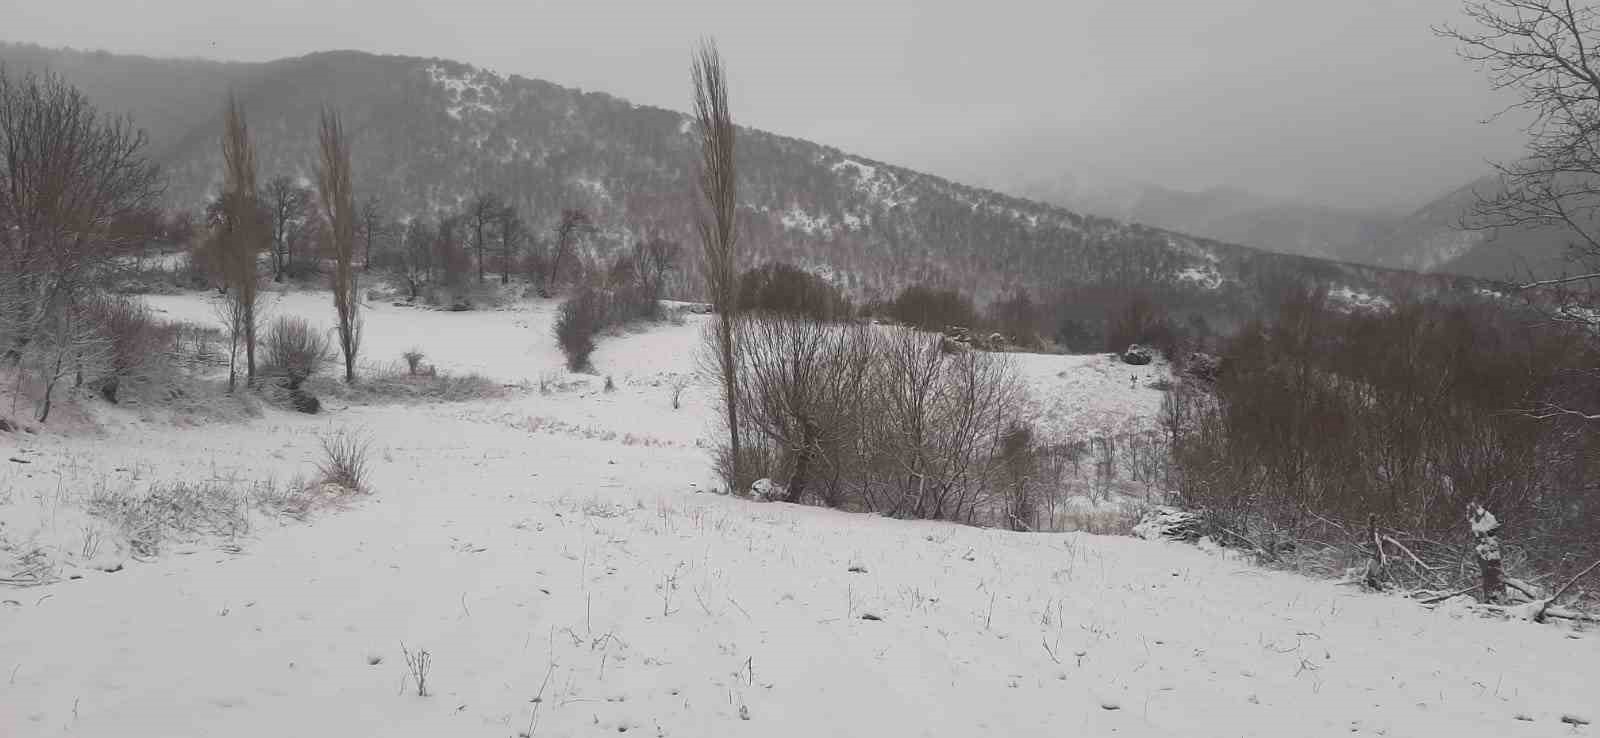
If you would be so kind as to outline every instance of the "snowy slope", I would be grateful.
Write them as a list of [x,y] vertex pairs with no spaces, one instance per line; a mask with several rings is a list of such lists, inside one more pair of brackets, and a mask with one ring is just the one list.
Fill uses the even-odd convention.
[[[0,475],[0,518],[26,506],[65,540],[76,534],[70,509],[95,479],[282,478],[312,472],[319,434],[331,428],[361,428],[374,439],[374,494],[311,521],[260,524],[233,553],[214,542],[184,545],[155,560],[42,588],[0,592],[0,735],[274,736],[299,735],[753,735],[1508,736],[1573,735],[1563,713],[1591,719],[1600,660],[1595,638],[1550,627],[1455,618],[1405,601],[1270,571],[1189,546],[1075,534],[1019,534],[745,501],[707,494],[707,386],[692,386],[675,412],[661,380],[692,371],[697,323],[604,339],[595,363],[618,380],[617,392],[600,392],[600,378],[563,376],[566,388],[477,403],[341,408],[315,418],[272,411],[252,423],[191,429],[130,425],[94,437],[0,436],[1,454],[31,460]],[[509,382],[535,378],[560,364],[548,331],[549,307],[469,315],[376,307],[366,317],[375,357],[420,344],[442,367],[479,370]],[[1061,396],[1107,395],[1129,375],[1099,358],[1029,357],[1018,360],[1030,381]],[[1142,387],[1123,402],[1083,408],[1063,425],[1134,424],[1160,394]],[[429,651],[428,697],[416,697],[400,645]],[[207,314],[199,296],[153,299],[170,316]],[[319,295],[289,295],[279,312],[328,313]]]

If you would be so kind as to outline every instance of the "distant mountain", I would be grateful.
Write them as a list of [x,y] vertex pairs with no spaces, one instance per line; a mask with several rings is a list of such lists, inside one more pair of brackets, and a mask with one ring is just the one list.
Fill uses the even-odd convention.
[[1461,228],[1478,196],[1496,194],[1500,183],[1491,175],[1442,195],[1412,212],[1400,214],[1345,209],[1273,199],[1238,189],[1221,187],[1192,192],[1099,175],[1085,176],[1069,174],[1004,187],[1010,193],[1087,213],[1159,227],[1265,250],[1396,269],[1513,281],[1533,276],[1552,276],[1570,267],[1563,259],[1569,239],[1560,230],[1520,228],[1485,231]]
[[1269,198],[1237,188],[1219,187],[1193,192],[1102,176],[1086,177],[1069,172],[1052,178],[1028,181],[1005,188],[1013,194],[1088,213],[1140,223],[1275,252],[1344,260],[1355,247],[1377,240],[1398,217],[1392,214],[1338,208]]
[[[337,105],[354,137],[354,166],[358,189],[380,195],[393,215],[436,214],[458,208],[479,191],[505,194],[548,233],[563,207],[588,207],[602,226],[601,249],[656,234],[693,244],[695,147],[690,120],[677,112],[444,60],[338,51],[257,64],[153,59],[0,44],[0,62],[54,68],[108,110],[128,113],[151,130],[154,151],[170,173],[169,201],[196,209],[220,186],[220,110],[225,90],[234,88],[249,115],[263,177],[281,174],[311,178],[317,111],[325,102]],[[738,149],[744,254],[747,265],[780,258],[823,272],[857,295],[888,293],[915,280],[941,283],[986,298],[1015,285],[1046,291],[1087,285],[1159,290],[1209,304],[1245,307],[1259,300],[1263,284],[1282,277],[1312,277],[1352,295],[1381,295],[1418,282],[1415,275],[1270,253],[1110,218],[1081,215],[1061,207],[968,186],[801,140],[743,128]],[[1188,206],[1179,199],[1162,207],[1172,212]],[[1424,280],[1442,288],[1449,280]]]
[[1501,186],[1496,176],[1487,176],[1440,197],[1395,223],[1377,239],[1366,245],[1366,251],[1350,251],[1348,258],[1386,266],[1423,271],[1434,271],[1513,281],[1527,278],[1553,276],[1569,269],[1565,257],[1569,237],[1559,229],[1518,228],[1479,230],[1462,228],[1478,198],[1498,194]]

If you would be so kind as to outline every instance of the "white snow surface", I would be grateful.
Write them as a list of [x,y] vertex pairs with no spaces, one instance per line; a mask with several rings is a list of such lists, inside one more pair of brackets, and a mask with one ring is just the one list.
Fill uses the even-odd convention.
[[1341,286],[1336,289],[1330,290],[1328,294],[1330,298],[1353,309],[1372,311],[1386,311],[1392,307],[1391,301],[1381,296],[1358,290],[1348,286]]
[[1208,264],[1204,266],[1191,266],[1180,271],[1177,276],[1178,280],[1192,282],[1205,289],[1212,290],[1220,289],[1225,280],[1215,267]]
[[[1586,733],[1559,721],[1565,713],[1593,719],[1600,655],[1594,637],[1548,626],[1486,620],[1253,566],[1194,546],[1079,534],[1021,534],[708,495],[709,387],[695,383],[673,411],[666,383],[693,370],[699,321],[602,340],[594,363],[618,385],[608,394],[597,377],[560,374],[564,387],[486,402],[335,408],[315,417],[269,410],[253,421],[188,428],[128,421],[89,435],[0,435],[0,456],[30,460],[0,471],[0,520],[34,519],[35,531],[0,526],[0,537],[74,543],[84,518],[72,511],[95,482],[281,478],[313,472],[320,432],[358,428],[373,439],[372,494],[302,522],[263,522],[232,551],[203,539],[111,574],[80,568],[81,580],[0,593],[0,736],[410,736],[459,735],[846,736],[1554,736]],[[453,313],[375,306],[365,313],[368,355],[385,362],[418,345],[442,368],[517,382],[559,370],[548,302],[513,311]],[[1018,358],[1043,410],[1070,427],[1149,422],[1161,393],[1144,386],[1163,370],[1117,364],[1111,356]],[[328,295],[289,293],[273,309],[331,323]],[[203,296],[149,298],[167,316],[213,321]],[[428,696],[417,697],[400,649],[429,651]]]

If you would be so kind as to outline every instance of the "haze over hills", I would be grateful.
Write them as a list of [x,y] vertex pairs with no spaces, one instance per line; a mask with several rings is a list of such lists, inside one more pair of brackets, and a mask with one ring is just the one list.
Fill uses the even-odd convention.
[[[563,208],[588,207],[602,227],[599,250],[656,233],[692,244],[694,145],[688,118],[677,112],[444,60],[338,51],[257,64],[163,59],[5,45],[0,57],[15,68],[53,68],[107,110],[128,113],[151,132],[152,150],[171,175],[167,198],[174,207],[198,208],[219,187],[221,167],[217,140],[223,94],[234,88],[249,115],[263,178],[281,174],[310,178],[318,108],[336,103],[355,137],[354,166],[359,190],[380,195],[392,216],[435,215],[458,208],[477,192],[496,191],[518,205],[539,228],[553,223]],[[964,185],[801,140],[746,129],[738,140],[746,261],[788,260],[824,273],[856,294],[883,294],[917,280],[945,284],[985,298],[1013,285],[1049,290],[1076,285],[1123,285],[1192,293],[1200,299],[1243,306],[1254,300],[1262,280],[1284,274],[1316,277],[1333,287],[1381,295],[1412,276],[1265,252],[1146,225],[1129,224]],[[1262,234],[1238,241],[1302,243],[1291,251],[1318,253],[1320,242],[1361,227],[1332,217],[1320,231],[1292,222],[1275,232],[1257,220],[1220,218],[1217,233]],[[1183,213],[1184,198],[1172,197],[1114,215],[1139,221],[1145,211]],[[1242,213],[1252,212],[1250,198],[1224,192],[1212,198]],[[1303,230],[1292,239],[1271,234]],[[1151,225],[1184,221],[1176,216]]]
[[1517,280],[1531,275],[1548,276],[1563,272],[1566,240],[1558,230],[1510,229],[1488,232],[1461,227],[1479,194],[1492,195],[1499,186],[1495,176],[1485,176],[1406,211],[1361,210],[1276,199],[1237,188],[1218,187],[1200,191],[1187,191],[1100,175],[1082,176],[1069,172],[1050,178],[1000,185],[1006,192],[1083,212],[1167,229],[1265,250],[1397,269],[1465,275],[1495,280]]
[[1272,198],[1234,187],[1216,187],[1193,192],[1101,175],[1081,176],[1068,171],[1050,179],[1029,180],[1003,188],[1010,193],[1092,214],[1136,222],[1261,249],[1331,259],[1345,259],[1347,245],[1374,240],[1399,214],[1356,210]]

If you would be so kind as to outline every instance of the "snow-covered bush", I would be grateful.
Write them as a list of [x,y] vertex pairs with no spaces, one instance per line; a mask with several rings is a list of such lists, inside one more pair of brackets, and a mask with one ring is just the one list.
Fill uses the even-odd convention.
[[370,491],[367,487],[370,449],[370,440],[359,432],[344,429],[321,436],[320,441],[324,456],[317,466],[322,483],[334,485],[354,493],[366,493]]
[[305,319],[292,316],[281,316],[269,327],[263,346],[263,372],[270,374],[280,374],[286,378],[288,389],[297,389],[306,379],[315,374],[332,356],[330,340],[327,335],[317,330]]
[[1170,540],[1188,542],[1197,541],[1202,535],[1203,519],[1200,514],[1166,506],[1158,506],[1147,512],[1133,530],[1135,536],[1148,540]]

